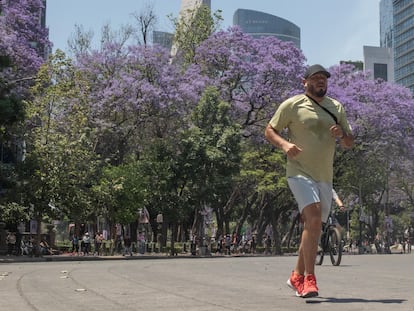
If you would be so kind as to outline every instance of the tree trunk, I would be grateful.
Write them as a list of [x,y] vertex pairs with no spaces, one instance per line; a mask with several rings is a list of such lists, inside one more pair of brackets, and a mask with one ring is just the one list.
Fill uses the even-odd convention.
[[176,230],[177,226],[175,220],[172,224],[171,229],[171,243],[170,256],[177,256],[177,253],[175,251],[175,241],[177,236],[176,233],[177,233]]

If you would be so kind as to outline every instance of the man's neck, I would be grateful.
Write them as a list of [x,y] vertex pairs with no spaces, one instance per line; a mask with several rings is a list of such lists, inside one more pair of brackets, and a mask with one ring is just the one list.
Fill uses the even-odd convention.
[[313,96],[311,93],[310,95],[307,91],[307,93],[305,93],[305,95],[312,99],[312,100],[318,102],[316,103],[321,103],[323,101],[324,97],[325,96],[321,97],[319,97]]

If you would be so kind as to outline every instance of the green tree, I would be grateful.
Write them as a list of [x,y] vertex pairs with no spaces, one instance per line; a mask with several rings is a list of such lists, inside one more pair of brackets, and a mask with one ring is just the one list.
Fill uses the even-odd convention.
[[220,10],[213,13],[213,16],[209,7],[205,5],[201,5],[199,8],[186,10],[183,15],[178,18],[172,19],[176,29],[173,42],[173,53],[177,54],[184,68],[193,63],[197,47],[219,28],[220,23],[222,19]]
[[[16,147],[22,145],[17,143],[16,137],[21,137],[20,125],[25,116],[25,112],[23,100],[11,92],[13,86],[0,75],[0,165],[0,190],[1,194],[0,201],[1,220],[9,224],[16,224],[28,216],[24,216],[25,208],[16,202],[16,198],[14,188],[17,182],[16,176],[15,165],[21,152],[13,152],[13,149],[18,150]],[[11,66],[10,57],[0,57],[0,72]]]
[[139,42],[143,44],[145,47],[150,41],[150,35],[157,22],[157,17],[155,14],[154,10],[154,6],[153,4],[147,3],[140,13],[133,13],[133,16],[137,24],[138,30]]
[[88,126],[87,111],[87,106],[83,100],[88,90],[88,82],[84,80],[74,68],[70,60],[66,58],[63,52],[57,51],[40,70],[33,90],[34,100],[27,103],[28,116],[26,129],[27,155],[21,170],[23,182],[21,192],[27,204],[33,205],[33,216],[39,221],[53,219],[65,215],[72,220],[78,222],[86,220],[92,216],[94,206],[91,190],[96,174],[98,159],[94,151],[94,130]]
[[96,201],[97,217],[102,216],[111,228],[116,224],[128,224],[137,222],[138,211],[145,206],[147,193],[150,185],[147,181],[147,177],[142,174],[140,167],[140,162],[132,159],[130,162],[122,164],[118,166],[108,165],[102,170],[101,176],[97,184],[93,186],[93,190]]
[[261,243],[268,227],[272,227],[273,240],[275,243],[275,250],[277,254],[282,254],[282,236],[290,223],[290,216],[297,208],[287,184],[285,173],[285,157],[282,152],[266,145],[249,145],[244,148],[241,173],[238,182],[241,203],[238,208],[240,217],[237,222],[236,232],[240,233],[241,227],[247,223],[251,226],[251,231],[256,233],[257,242]]
[[[140,177],[144,179],[146,184],[144,190],[145,206],[151,215],[163,214],[163,221],[161,231],[154,230],[162,245],[165,245],[168,227],[170,227],[172,232],[171,243],[171,255],[174,255],[174,243],[177,238],[176,233],[178,224],[184,223],[188,217],[189,213],[188,194],[183,188],[186,182],[183,178],[183,173],[182,168],[185,163],[181,163],[180,158],[177,153],[177,145],[175,139],[163,138],[159,138],[152,141],[151,145],[147,146],[140,161],[139,167]],[[155,229],[158,225],[152,218],[152,227]]]
[[197,227],[192,230],[199,232],[204,220],[201,216],[207,206],[212,208],[216,215],[220,232],[224,232],[223,225],[226,218],[223,209],[226,205],[231,193],[240,169],[241,153],[241,139],[240,126],[232,121],[229,114],[230,104],[220,100],[220,94],[216,88],[207,88],[194,111],[191,117],[191,125],[189,129],[183,132],[181,157],[183,179],[187,184],[187,190],[191,196],[192,203],[195,207],[194,215]]

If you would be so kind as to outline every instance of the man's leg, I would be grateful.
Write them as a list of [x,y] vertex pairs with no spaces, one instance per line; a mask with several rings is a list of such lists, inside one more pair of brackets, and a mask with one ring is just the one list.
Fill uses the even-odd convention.
[[315,203],[305,207],[302,212],[302,216],[304,221],[304,229],[302,235],[301,245],[303,256],[303,260],[305,268],[305,273],[303,289],[301,296],[302,297],[306,298],[318,296],[318,288],[316,283],[315,270],[315,260],[322,223],[321,218],[321,208],[319,203]]
[[320,232],[321,232],[320,207],[319,203],[314,203],[304,208],[302,216],[304,221],[304,229],[302,233],[300,246],[298,252],[298,257],[294,271],[297,275],[314,274],[315,261]]
[[[294,271],[294,272],[298,274],[303,275],[305,274],[305,265],[303,251],[302,243],[303,239],[300,244],[298,255],[298,257]],[[302,236],[303,238],[303,235]]]
[[[315,203],[305,207],[303,210],[302,215],[304,222],[304,228],[301,241],[300,248],[300,253],[303,257],[304,272],[307,274],[314,274],[315,262],[319,238],[321,231],[322,222],[321,219],[321,208],[319,203]],[[302,264],[298,258],[298,264],[297,268],[300,272],[303,268]]]
[[[318,295],[318,291],[314,274],[315,270],[315,262],[322,222],[322,213],[321,202],[325,202],[325,196],[319,184],[308,178],[302,176],[288,177],[288,184],[298,204],[299,209],[304,224],[299,251],[299,254],[294,271],[292,273],[290,278],[287,283],[291,287],[297,290],[301,297],[312,297]],[[330,187],[329,194],[333,193]]]
[[[298,257],[295,269],[292,272],[290,277],[287,282],[287,285],[292,289],[296,291],[296,296],[302,296],[304,285],[305,265],[304,263],[303,248],[300,246],[298,252]],[[302,245],[302,241],[301,243],[300,245]]]

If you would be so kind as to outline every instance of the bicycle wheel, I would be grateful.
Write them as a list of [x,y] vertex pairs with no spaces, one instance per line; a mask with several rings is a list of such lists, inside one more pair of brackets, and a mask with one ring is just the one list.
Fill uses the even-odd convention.
[[322,265],[324,257],[324,253],[322,249],[320,243],[318,246],[318,249],[315,262],[316,265]]
[[333,266],[339,266],[341,261],[342,255],[342,241],[341,234],[339,229],[335,227],[333,227],[329,229],[329,248],[330,258]]
[[316,265],[322,265],[324,257],[325,252],[324,249],[325,249],[324,244],[326,244],[326,237],[325,233],[322,233],[319,240],[317,252],[315,262]]
[[294,250],[298,250],[300,244],[301,238],[302,229],[300,221],[300,214],[296,215],[293,220],[288,234],[287,241],[287,246],[288,252],[292,252]]

